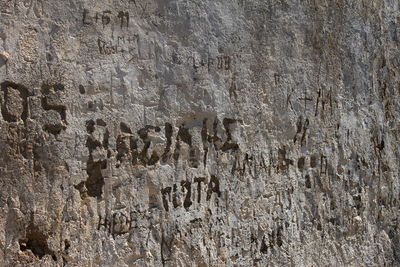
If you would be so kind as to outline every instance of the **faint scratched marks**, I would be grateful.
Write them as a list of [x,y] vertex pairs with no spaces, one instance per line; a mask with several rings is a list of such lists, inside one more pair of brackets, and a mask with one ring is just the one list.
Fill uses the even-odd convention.
[[124,28],[128,28],[129,26],[129,19],[130,19],[128,11],[118,11],[104,10],[100,12],[94,12],[87,10],[89,9],[85,9],[83,10],[82,21],[83,25],[100,25],[104,28],[103,29],[107,26],[112,26],[110,25],[115,24],[119,25],[121,29]]
[[316,103],[315,108],[315,116],[320,116],[323,121],[327,116],[332,116],[334,112],[334,109],[335,101],[333,97],[332,88],[328,91],[326,91],[326,89],[322,87],[318,90]]
[[226,70],[231,70],[232,61],[232,57],[229,55],[222,55],[213,57],[209,55],[205,58],[198,58],[195,56],[192,57],[192,65],[195,70],[201,69],[205,69],[209,72],[212,70],[221,70],[219,71]]
[[296,126],[297,128],[296,133],[293,139],[294,144],[295,143],[300,139],[300,145],[303,146],[306,144],[307,130],[308,132],[309,124],[309,120],[307,117],[303,122],[303,118],[304,117],[300,116],[297,121]]
[[121,35],[117,36],[111,40],[106,41],[102,37],[98,37],[97,42],[98,49],[100,54],[103,55],[109,55],[122,53],[127,53],[132,56],[136,56],[137,54],[137,43],[139,38],[139,34],[135,34],[131,35],[126,35],[128,36]]

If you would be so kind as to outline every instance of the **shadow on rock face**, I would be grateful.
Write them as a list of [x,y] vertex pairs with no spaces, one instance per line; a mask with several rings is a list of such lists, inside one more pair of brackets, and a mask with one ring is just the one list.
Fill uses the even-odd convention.
[[33,231],[28,233],[25,239],[23,239],[19,240],[20,246],[21,251],[25,251],[28,250],[32,251],[33,254],[40,259],[47,254],[51,256],[54,261],[57,261],[57,258],[54,252],[50,249],[49,248],[47,244],[47,237],[43,234],[39,232],[35,232]]

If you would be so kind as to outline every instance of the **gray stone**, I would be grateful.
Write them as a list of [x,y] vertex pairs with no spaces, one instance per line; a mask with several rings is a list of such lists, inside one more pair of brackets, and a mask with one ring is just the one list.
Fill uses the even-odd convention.
[[399,102],[400,86],[398,35],[400,11],[398,1],[246,0],[221,1],[145,0],[89,0],[53,1],[30,0],[26,1],[1,1],[0,6],[0,196],[0,266],[400,266],[399,205]]

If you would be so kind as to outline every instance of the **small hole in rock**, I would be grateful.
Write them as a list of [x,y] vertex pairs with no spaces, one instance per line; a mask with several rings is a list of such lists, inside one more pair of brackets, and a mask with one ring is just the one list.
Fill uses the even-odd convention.
[[79,85],[79,91],[81,94],[85,94],[85,88],[81,85]]

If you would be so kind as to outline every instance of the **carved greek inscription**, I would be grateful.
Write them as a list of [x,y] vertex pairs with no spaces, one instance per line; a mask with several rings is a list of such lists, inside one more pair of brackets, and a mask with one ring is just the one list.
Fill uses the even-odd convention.
[[1,112],[4,120],[8,122],[16,122],[20,120],[25,121],[29,115],[28,98],[31,94],[29,92],[28,88],[21,85],[6,81],[0,84],[0,88],[3,93],[4,97],[1,109]]
[[229,55],[222,55],[214,56],[208,55],[205,57],[200,57],[200,58],[194,55],[191,59],[192,66],[195,71],[203,71],[203,70],[208,72],[215,71],[228,71],[232,69],[233,56]]
[[261,154],[256,154],[246,153],[242,154],[240,153],[236,153],[235,158],[232,164],[231,172],[232,176],[237,174],[240,177],[244,177],[245,175],[249,175],[255,178],[266,175],[271,175],[272,168],[277,166],[273,166],[271,156],[268,164],[265,159],[265,155]]
[[[143,128],[139,130],[134,135],[129,127],[125,123],[120,123],[121,134],[117,136],[117,148],[116,146],[118,163],[117,167],[119,167],[120,163],[125,162],[130,156],[132,165],[140,164],[144,166],[148,166],[156,164],[160,159],[161,153],[156,151],[150,151],[150,149],[152,142],[151,138],[154,133],[161,133],[161,128],[159,127],[148,125]],[[164,156],[165,158],[165,153],[169,153],[164,151]]]
[[307,89],[304,89],[304,96],[302,98],[298,98],[298,100],[304,101],[304,108],[306,112],[307,110],[307,101],[312,102],[313,100],[313,98],[308,96],[307,93]]
[[123,235],[130,232],[133,228],[134,217],[134,213],[132,212],[128,215],[124,213],[120,212],[116,212],[111,215],[99,216],[99,220],[97,230],[104,230],[114,238],[119,235]]
[[234,174],[237,172],[238,172],[239,176],[244,176],[247,172],[249,175],[253,175],[254,174],[252,168],[257,166],[253,165],[253,155],[246,153],[245,152],[244,157],[241,161],[240,156],[241,155],[237,154],[235,155],[235,159],[233,163],[231,173]]
[[300,116],[297,121],[296,126],[297,128],[296,133],[294,137],[293,141],[295,144],[298,139],[298,135],[301,134],[302,126],[302,117]]
[[173,129],[171,124],[170,123],[166,123],[165,126],[165,136],[167,141],[166,146],[164,152],[162,156],[162,161],[165,162],[169,159],[171,155],[170,150],[171,152],[172,139]]
[[284,227],[283,226],[279,224],[273,231],[264,236],[261,242],[260,251],[261,253],[266,254],[268,253],[268,249],[269,250],[275,247],[275,246],[280,247],[283,245],[283,235],[282,233],[284,229],[283,230]]
[[206,117],[203,121],[203,126],[201,131],[201,135],[203,147],[204,154],[203,159],[203,163],[205,167],[207,163],[208,146],[208,142],[210,142],[209,137],[207,133],[207,119]]
[[303,170],[305,165],[305,159],[304,157],[300,157],[298,160],[297,164],[298,168],[298,169]]
[[141,129],[137,132],[144,145],[142,151],[138,154],[138,158],[141,163],[145,166],[148,165],[152,165],[156,164],[159,160],[160,158],[156,151],[152,151],[150,155],[149,150],[151,143],[151,141],[149,137],[149,133],[152,132],[159,132],[162,130],[158,127],[152,126],[151,125],[147,125],[146,127]]
[[320,172],[321,176],[323,174],[327,174],[328,165],[327,158],[325,155],[321,154],[320,163]]
[[115,44],[110,43],[112,42],[106,43],[108,42],[104,41],[99,37],[97,41],[98,46],[100,54],[105,55],[117,54],[118,52],[118,46]]
[[300,141],[301,146],[304,146],[306,142],[306,133],[308,129],[309,125],[309,121],[308,118],[307,118],[304,123],[303,128],[303,133],[301,137],[301,143]]
[[317,165],[317,156],[315,155],[311,155],[310,158],[310,166],[311,168],[315,168]]
[[310,176],[307,174],[305,176],[305,184],[306,188],[311,188],[312,187],[311,182]]
[[133,57],[137,56],[137,43],[138,35],[132,35],[128,36],[117,36],[115,39],[114,37],[109,39],[110,40],[105,40],[101,37],[97,37],[97,44],[99,52],[102,55],[124,54],[128,54]]
[[181,202],[177,195],[179,194],[178,190],[178,187],[175,183],[173,186],[173,192],[172,197],[173,207],[176,208],[180,206],[181,206]]
[[206,177],[198,177],[194,178],[194,183],[197,183],[197,202],[200,203],[201,201],[202,184],[206,182]]
[[[116,137],[116,146],[118,167],[122,162],[126,161],[130,158],[132,164],[135,165],[139,164],[145,166],[150,166],[154,165],[158,162],[168,162],[172,160],[176,163],[180,160],[183,152],[188,154],[182,158],[187,159],[190,167],[198,168],[200,164],[201,153],[200,148],[193,144],[192,135],[191,131],[195,129],[187,126],[187,124],[181,124],[178,129],[174,134],[173,125],[165,122],[164,131],[158,126],[147,125],[135,133],[126,124],[122,123],[120,125],[121,134]],[[200,133],[202,142],[203,156],[203,163],[206,165],[208,151],[212,146],[216,151],[229,152],[239,150],[239,145],[233,140],[232,133],[232,128],[233,124],[237,123],[237,120],[227,118],[223,119],[222,125],[216,117],[212,124],[212,130],[208,133],[209,126],[207,118],[203,120],[203,126]]]
[[104,28],[109,25],[114,24],[120,25],[121,29],[130,27],[129,26],[129,12],[127,11],[119,11],[115,12],[108,10],[104,10],[100,12],[95,12],[87,10],[89,9],[85,9],[83,10],[82,21],[83,25],[99,25],[99,24]]
[[327,93],[326,89],[322,87],[318,90],[316,103],[315,108],[315,116],[316,116],[320,115],[321,119],[324,119],[327,115],[332,116],[334,111],[334,107],[335,101],[333,98],[332,89],[331,87]]
[[238,99],[238,88],[235,76],[232,79],[229,89],[229,93],[230,99],[233,99],[237,101]]
[[184,204],[183,204],[185,209],[187,209],[192,205],[191,196],[191,182],[187,181],[181,181],[181,184],[182,192],[184,192],[186,191],[185,199],[184,200]]
[[128,29],[129,25],[129,12],[125,11],[119,11],[118,13],[118,17],[120,20],[120,27],[123,28],[124,26],[125,25]]
[[[74,187],[81,192],[81,198],[92,197],[97,197],[99,200],[102,196],[104,183],[104,179],[102,171],[107,169],[107,159],[101,158],[103,157],[98,158],[94,156],[94,151],[100,152],[107,153],[107,157],[110,157],[110,151],[108,150],[110,133],[106,127],[106,124],[103,120],[99,119],[95,122],[94,120],[90,120],[86,122],[86,130],[89,135],[86,141],[86,146],[89,151],[89,156],[87,162],[86,170],[88,178]],[[96,139],[95,131],[102,135],[102,140]]]
[[[238,121],[237,120],[225,118],[223,121],[224,128],[221,128],[220,124],[221,124],[217,117],[215,118],[212,125],[213,135],[208,135],[207,120],[206,118],[203,122],[203,126],[201,134],[202,136],[203,146],[208,144],[207,142],[214,146],[215,150],[219,150],[223,152],[239,150],[239,144],[232,142],[232,136],[230,126]],[[205,150],[208,151],[208,148]]]
[[192,147],[192,143],[191,136],[188,129],[184,126],[186,125],[183,125],[179,127],[179,130],[177,134],[176,141],[175,150],[173,156],[174,160],[177,161],[178,161],[180,154],[181,145],[181,141],[187,144],[189,147],[190,148]]
[[166,211],[169,211],[169,208],[168,201],[171,202],[171,194],[172,188],[170,187],[166,187],[161,190],[163,205]]
[[282,149],[278,149],[278,161],[277,168],[278,172],[284,172],[288,170],[289,166],[289,165],[293,165],[293,160],[292,160],[288,158],[287,159],[286,152],[287,154],[286,149],[284,146]]
[[239,148],[238,144],[233,142],[232,141],[232,136],[230,128],[231,125],[237,122],[236,120],[227,118],[224,118],[223,120],[223,124],[227,137],[227,138],[222,147],[221,148],[222,151],[225,152],[229,150],[238,150]]
[[299,171],[305,174],[304,170],[313,169],[320,175],[328,175],[325,178],[332,176],[332,170],[328,163],[328,157],[323,154],[313,154],[309,156],[301,156],[294,159],[290,157],[287,149],[285,146],[277,150],[277,154],[271,153],[268,158],[262,153],[257,153],[245,152],[247,153],[236,152],[230,166],[230,173],[235,176],[240,177],[250,176],[255,179],[262,177],[270,176],[273,170],[276,174],[283,173],[287,173],[291,167],[297,167]]
[[42,91],[42,97],[41,101],[42,107],[46,112],[45,116],[46,120],[43,127],[44,130],[54,135],[58,135],[61,131],[66,129],[67,122],[66,117],[66,106],[62,103],[61,98],[61,94],[62,96],[64,90],[64,85],[60,84],[51,84],[53,85],[44,84],[41,89]]
[[216,176],[212,175],[210,181],[208,185],[207,196],[206,200],[209,201],[211,197],[212,193],[216,193],[219,198],[221,196],[221,192],[219,188],[219,181]]
[[[116,142],[116,147],[117,153],[116,158],[118,162],[123,162],[129,154],[130,150],[130,143],[126,143],[130,141],[128,140],[120,135],[120,136],[117,137]],[[119,167],[119,163],[117,163],[117,167]]]
[[296,143],[298,139],[299,136],[300,138],[300,145],[303,146],[306,144],[306,138],[307,132],[309,125],[309,120],[307,117],[304,121],[304,124],[303,122],[303,118],[304,117],[300,116],[296,124],[297,129],[294,137],[293,142]]
[[[183,206],[187,211],[196,200],[196,199],[191,199],[195,197],[192,193],[192,187],[194,184],[195,188],[197,197],[197,203],[200,204],[202,199],[201,196],[205,192],[207,202],[209,202],[214,192],[219,199],[222,193],[220,190],[220,185],[219,181],[217,177],[212,174],[207,184],[206,177],[195,177],[193,183],[187,180],[180,181],[180,184],[174,184],[172,187],[170,186],[161,189],[161,195],[163,203],[164,208],[166,211],[170,211],[170,202],[173,208],[177,208],[183,205]],[[206,185],[203,188],[202,184]]]

